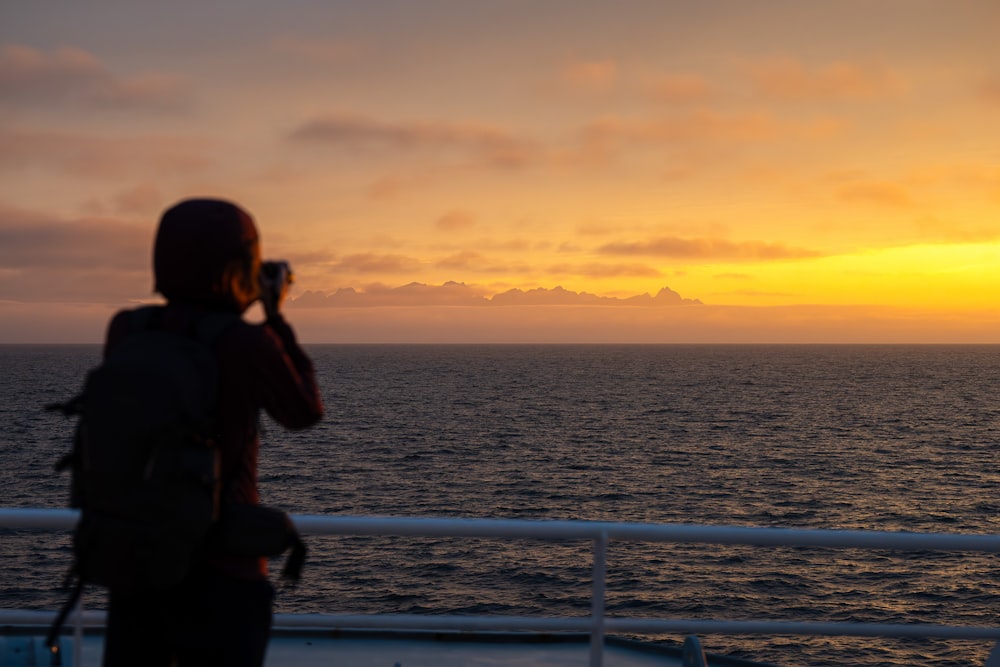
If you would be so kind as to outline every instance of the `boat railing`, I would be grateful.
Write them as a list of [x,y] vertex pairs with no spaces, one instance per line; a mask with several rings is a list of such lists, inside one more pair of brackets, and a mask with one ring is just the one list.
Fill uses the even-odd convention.
[[[912,551],[935,551],[1000,553],[1000,535],[724,526],[684,524],[651,524],[566,520],[547,520],[293,515],[293,521],[303,535],[448,537],[530,539],[551,541],[584,540],[593,543],[591,606],[589,617],[483,616],[377,614],[351,615],[315,614],[276,614],[275,625],[295,628],[386,629],[487,631],[589,632],[591,667],[600,667],[606,633],[657,634],[738,634],[908,637],[991,640],[995,643],[985,667],[1000,667],[1000,626],[960,626],[929,624],[897,624],[842,622],[813,622],[607,617],[605,611],[608,548],[611,542],[665,542],[670,543]],[[63,509],[0,509],[0,528],[54,530],[72,529],[79,517],[78,511]],[[78,637],[84,627],[103,625],[104,614],[77,609],[70,618]],[[45,612],[7,611],[0,613],[1,624],[38,624]]]

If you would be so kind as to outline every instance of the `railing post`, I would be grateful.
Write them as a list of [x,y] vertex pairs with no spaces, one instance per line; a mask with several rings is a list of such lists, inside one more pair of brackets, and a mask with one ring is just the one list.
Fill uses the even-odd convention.
[[74,643],[73,650],[73,667],[82,667],[83,663],[83,627],[84,623],[83,594],[81,590],[81,595],[77,601],[74,613],[74,630],[73,639]]
[[988,657],[984,667],[1000,667],[1000,639],[994,646]]
[[602,667],[603,657],[605,602],[608,536],[607,531],[601,531],[594,541],[593,581],[591,619],[592,625],[590,647],[590,667]]

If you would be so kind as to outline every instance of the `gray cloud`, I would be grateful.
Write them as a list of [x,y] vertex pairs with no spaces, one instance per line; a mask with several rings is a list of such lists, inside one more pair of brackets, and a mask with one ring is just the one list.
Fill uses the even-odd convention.
[[589,263],[587,264],[563,264],[550,266],[546,272],[553,274],[576,275],[591,278],[605,278],[626,276],[643,277],[656,277],[662,274],[658,269],[641,264],[615,264]]
[[8,44],[0,48],[0,103],[6,106],[17,105],[76,104],[83,107],[134,110],[175,111],[189,107],[192,101],[192,92],[188,83],[179,76],[163,73],[149,72],[123,78],[108,70],[95,56],[84,50],[75,48],[63,48],[47,52],[25,46]]
[[494,166],[523,166],[534,158],[535,150],[532,144],[501,129],[481,124],[450,122],[392,122],[352,113],[336,113],[307,120],[287,136],[293,142],[340,147],[352,151],[403,150],[431,149],[437,151],[450,151],[476,158]]
[[402,255],[390,254],[358,253],[340,258],[327,265],[328,269],[333,273],[410,273],[419,269],[420,264],[419,260]]
[[441,259],[435,262],[435,267],[452,271],[460,271],[484,274],[497,274],[528,271],[528,267],[522,264],[517,265],[492,261],[480,253],[473,251],[462,251]]
[[0,269],[93,269],[98,267],[125,270],[148,269],[153,233],[152,228],[127,223],[111,218],[58,219],[31,212],[0,206]]
[[836,100],[878,99],[892,96],[904,88],[900,78],[895,72],[878,62],[867,62],[863,63],[844,61],[830,63],[824,66],[810,67],[798,60],[790,57],[775,57],[758,61],[746,63],[746,70],[751,80],[758,90],[770,97],[782,100],[805,100],[826,102]]
[[152,229],[109,218],[60,219],[32,212],[0,206],[0,298],[14,300],[119,302],[126,299],[149,297],[151,292],[151,259]]
[[271,40],[270,47],[275,53],[292,56],[299,60],[313,63],[324,66],[338,65],[355,60],[365,49],[357,42],[340,39],[316,39],[294,34],[284,34]]
[[117,138],[47,131],[5,131],[0,128],[0,169],[22,170],[28,166],[52,170],[78,177],[92,179],[118,179],[202,171],[213,163],[208,154],[214,147],[211,142],[190,137],[145,135]]
[[806,249],[789,247],[782,244],[757,241],[738,242],[716,239],[692,239],[676,237],[662,237],[648,241],[608,243],[597,249],[601,254],[623,256],[647,256],[694,260],[714,260],[767,261],[779,259],[796,259],[822,256],[819,252]]

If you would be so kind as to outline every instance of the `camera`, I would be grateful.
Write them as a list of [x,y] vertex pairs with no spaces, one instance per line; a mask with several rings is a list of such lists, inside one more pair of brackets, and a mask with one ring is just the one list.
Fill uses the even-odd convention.
[[294,282],[294,275],[288,261],[265,261],[261,263],[260,280],[261,289],[276,299],[280,297],[285,288]]

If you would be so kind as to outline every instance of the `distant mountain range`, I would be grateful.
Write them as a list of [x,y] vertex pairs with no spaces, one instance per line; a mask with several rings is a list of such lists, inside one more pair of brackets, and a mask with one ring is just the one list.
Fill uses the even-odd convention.
[[551,289],[541,288],[529,290],[513,289],[487,297],[481,289],[469,287],[463,283],[450,281],[438,286],[414,282],[395,288],[375,287],[360,291],[350,288],[342,288],[330,293],[306,291],[291,302],[294,307],[367,307],[390,306],[589,306],[633,306],[646,307],[703,305],[700,300],[684,298],[668,287],[663,287],[654,297],[647,293],[625,298],[599,296],[585,292],[574,292],[558,286]]

